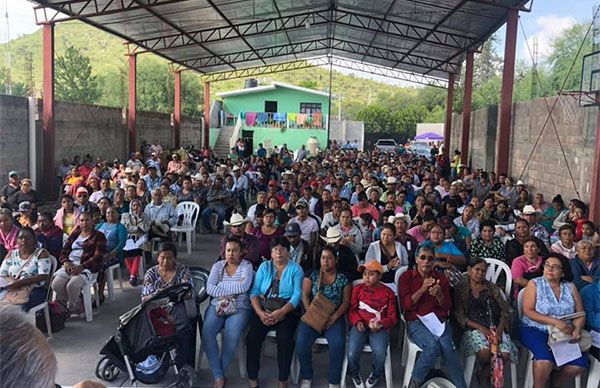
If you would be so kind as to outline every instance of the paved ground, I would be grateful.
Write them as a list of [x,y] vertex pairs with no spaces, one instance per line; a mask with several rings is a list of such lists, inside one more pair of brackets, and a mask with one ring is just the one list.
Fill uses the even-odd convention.
[[[99,351],[116,329],[119,315],[129,310],[140,302],[141,287],[132,288],[125,280],[123,291],[116,290],[117,301],[103,304],[99,310],[94,310],[94,318],[91,323],[81,319],[72,319],[67,322],[64,330],[55,334],[50,343],[55,351],[59,365],[58,383],[64,386],[68,386],[85,379],[95,379],[95,368],[100,358]],[[191,256],[185,253],[185,248],[181,248],[180,261],[191,266],[201,266],[209,269],[218,255],[219,241],[222,236],[213,234],[205,235],[199,234]],[[261,359],[260,387],[277,387],[277,375],[276,352],[274,343],[267,339]],[[327,387],[328,353],[326,348],[315,346],[313,354],[313,363],[315,370],[315,376],[313,380],[313,387]],[[400,364],[400,348],[395,346],[392,350],[392,362],[394,387],[401,387],[403,370]],[[247,387],[246,380],[239,377],[237,359],[234,360],[227,374],[229,387]],[[194,387],[212,387],[212,378],[205,362],[196,376]],[[130,386],[122,372],[118,379],[112,382],[109,386]],[[363,357],[363,375],[367,376],[370,366],[369,357]],[[154,386],[167,386],[175,380],[172,372],[162,383]],[[519,382],[521,387],[523,372],[519,370]],[[377,387],[384,387],[386,382],[380,381]],[[507,380],[504,387],[509,387],[511,383]],[[124,270],[123,278],[127,279],[127,275]],[[348,378],[348,387],[353,386]],[[398,335],[394,331],[392,340]],[[206,301],[201,311],[204,312]],[[477,386],[474,378],[473,386]]]

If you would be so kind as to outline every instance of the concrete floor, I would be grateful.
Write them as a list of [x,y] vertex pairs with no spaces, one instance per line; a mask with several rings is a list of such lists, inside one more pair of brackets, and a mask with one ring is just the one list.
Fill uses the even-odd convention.
[[[49,342],[55,351],[59,366],[57,383],[67,387],[79,381],[88,379],[97,380],[95,376],[95,368],[101,357],[99,351],[117,328],[118,316],[140,303],[141,286],[133,288],[127,283],[128,274],[123,270],[124,290],[116,289],[116,302],[107,302],[94,311],[94,318],[92,322],[87,322],[83,319],[72,319],[67,321],[65,329],[55,334]],[[219,244],[222,235],[212,234],[198,234],[191,256],[186,254],[185,247],[180,248],[179,261],[191,266],[200,266],[209,269],[218,256]],[[266,340],[261,359],[260,383],[261,387],[277,387],[277,374],[276,351],[274,341]],[[328,352],[325,347],[315,346],[313,350],[313,363],[315,372],[313,387],[327,387]],[[400,347],[396,346],[392,348],[392,362],[394,387],[402,387],[403,369],[400,364]],[[247,387],[247,380],[239,378],[237,358],[235,358],[226,375],[228,379],[228,387]],[[194,387],[212,387],[212,378],[205,359],[201,369],[196,373]],[[125,378],[125,374],[121,373],[118,378],[106,386],[131,386]],[[362,365],[364,379],[368,374],[371,363],[369,357],[365,354]],[[164,387],[174,382],[174,375],[171,371],[162,383],[154,386]],[[519,386],[522,386],[523,371],[519,370]],[[511,387],[509,376],[505,382],[505,387]],[[378,387],[385,387],[385,380],[379,382]],[[395,330],[392,334],[392,343],[397,336]],[[201,308],[202,313],[206,309],[207,300]],[[346,387],[353,387],[349,378]],[[473,388],[477,385],[473,377]],[[290,387],[296,386],[290,383]]]

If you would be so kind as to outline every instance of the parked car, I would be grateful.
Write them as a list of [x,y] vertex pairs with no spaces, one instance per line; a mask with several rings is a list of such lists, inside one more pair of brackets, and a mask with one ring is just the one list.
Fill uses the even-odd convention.
[[391,153],[396,152],[397,146],[397,142],[393,139],[378,139],[374,146],[374,148],[378,150],[383,152],[387,152]]

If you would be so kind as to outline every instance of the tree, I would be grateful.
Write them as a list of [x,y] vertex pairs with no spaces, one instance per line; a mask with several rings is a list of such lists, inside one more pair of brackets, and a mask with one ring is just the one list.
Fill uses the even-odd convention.
[[394,127],[394,121],[392,115],[388,109],[376,104],[371,104],[359,111],[357,115],[357,119],[363,121],[365,125],[365,132],[391,132]]
[[82,54],[80,50],[72,46],[67,46],[63,55],[58,55],[56,59],[55,72],[55,78],[56,96],[57,100],[71,102],[96,103],[100,96],[100,90],[97,78],[92,72],[92,68],[89,58]]

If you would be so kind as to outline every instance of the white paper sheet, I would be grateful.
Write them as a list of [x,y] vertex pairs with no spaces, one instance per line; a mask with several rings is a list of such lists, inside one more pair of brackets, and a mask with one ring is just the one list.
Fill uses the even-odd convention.
[[600,333],[593,330],[591,330],[592,343],[594,347],[600,348]]
[[445,329],[445,322],[441,323],[436,314],[432,312],[423,316],[417,315],[419,319],[427,328],[433,335],[439,338],[444,333]]
[[125,247],[123,249],[127,251],[131,250],[140,249],[142,246],[147,240],[147,239],[146,235],[143,235],[135,241],[129,237],[126,241]]
[[552,344],[550,347],[554,356],[557,366],[559,367],[582,356],[582,354],[578,344],[576,343],[571,343],[568,341],[560,341]]

